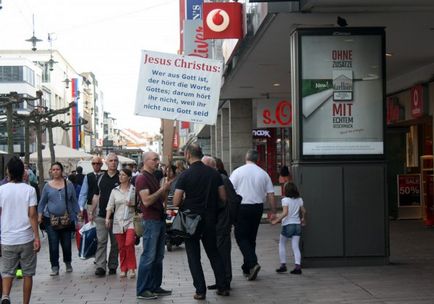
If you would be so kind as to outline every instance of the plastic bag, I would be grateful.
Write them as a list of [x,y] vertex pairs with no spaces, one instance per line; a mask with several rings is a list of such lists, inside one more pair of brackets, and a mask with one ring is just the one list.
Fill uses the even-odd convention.
[[80,245],[78,250],[79,258],[84,260],[95,256],[96,251],[97,247],[97,241],[96,226],[94,222],[88,222],[87,224],[83,225],[79,232],[81,235]]

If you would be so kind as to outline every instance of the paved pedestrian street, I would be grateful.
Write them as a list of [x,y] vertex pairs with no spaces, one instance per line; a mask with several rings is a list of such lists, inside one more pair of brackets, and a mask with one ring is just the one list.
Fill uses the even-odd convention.
[[[62,263],[59,277],[49,277],[50,270],[47,239],[43,239],[43,247],[38,256],[37,276],[35,277],[31,303],[40,304],[68,303],[81,304],[116,303],[197,303],[286,303],[333,303],[350,304],[355,303],[366,304],[370,303],[401,304],[408,303],[423,304],[434,303],[434,230],[425,228],[420,221],[394,221],[390,223],[391,235],[391,248],[392,256],[390,265],[371,267],[304,268],[301,276],[287,274],[276,274],[275,269],[278,265],[278,245],[279,227],[263,223],[260,227],[257,244],[259,261],[262,267],[256,281],[250,282],[243,277],[240,269],[241,257],[239,250],[234,241],[232,250],[233,266],[233,276],[231,297],[219,297],[209,290],[205,301],[197,301],[193,299],[194,290],[183,245],[170,252],[165,252],[163,288],[174,290],[172,295],[149,301],[135,299],[135,279],[120,279],[118,275],[95,278],[93,259],[83,261],[78,259],[76,245],[73,254],[74,273],[66,274]],[[22,303],[21,281],[15,280],[11,297],[12,303]],[[212,272],[204,252],[202,256],[207,285],[214,284]],[[136,249],[138,260],[142,247],[137,245]]]

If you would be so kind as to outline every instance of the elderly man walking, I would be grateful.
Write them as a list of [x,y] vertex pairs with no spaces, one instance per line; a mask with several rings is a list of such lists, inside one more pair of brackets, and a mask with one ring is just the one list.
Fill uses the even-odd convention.
[[78,203],[83,214],[84,219],[87,223],[87,213],[86,208],[87,210],[88,205],[92,205],[92,200],[98,186],[98,181],[102,174],[101,168],[103,164],[101,157],[97,156],[93,156],[91,163],[93,168],[93,172],[91,172],[84,176],[84,178],[80,192],[79,198],[78,199]]
[[[89,211],[89,221],[95,221],[97,233],[98,244],[95,259],[96,268],[95,275],[99,277],[102,277],[106,275],[106,266],[108,263],[109,275],[115,275],[118,264],[118,249],[117,242],[113,233],[112,228],[109,224],[112,222],[113,216],[110,219],[106,220],[106,209],[112,189],[119,186],[119,172],[117,171],[118,161],[118,156],[114,153],[109,153],[106,158],[107,170],[102,176],[98,182],[98,187],[93,198],[92,206]],[[111,245],[108,262],[107,264],[107,246],[109,236]],[[108,225],[111,228],[107,228]]]
[[244,275],[250,280],[255,280],[261,267],[258,263],[258,259],[256,253],[256,239],[259,226],[262,217],[264,200],[267,199],[272,211],[274,217],[275,212],[274,189],[271,179],[267,172],[260,168],[256,163],[258,160],[258,152],[255,150],[249,150],[246,154],[246,164],[234,170],[230,177],[230,179],[237,193],[242,196],[242,199],[235,225],[235,237],[238,245],[243,256],[243,264],[241,267]]
[[[235,221],[232,215],[239,207],[241,200],[241,196],[237,195],[231,182],[227,176],[221,173],[220,175],[223,181],[224,187],[226,192],[227,200],[226,204],[219,204],[216,227],[217,247],[221,256],[225,272],[226,285],[230,290],[230,286],[232,279],[231,244],[231,228]],[[217,170],[216,161],[212,156],[204,156],[201,161],[206,165],[216,170]],[[206,287],[209,289],[217,289],[217,285],[215,284]]]

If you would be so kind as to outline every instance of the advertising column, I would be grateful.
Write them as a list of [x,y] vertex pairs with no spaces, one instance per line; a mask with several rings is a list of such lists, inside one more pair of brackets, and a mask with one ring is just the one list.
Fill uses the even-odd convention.
[[294,158],[292,168],[294,181],[299,187],[309,214],[309,224],[304,231],[304,256],[307,263],[328,264],[382,264],[388,261],[388,239],[386,197],[386,169],[384,159],[385,101],[384,28],[320,28],[318,29],[296,29],[291,36],[291,82],[293,118],[293,154]]

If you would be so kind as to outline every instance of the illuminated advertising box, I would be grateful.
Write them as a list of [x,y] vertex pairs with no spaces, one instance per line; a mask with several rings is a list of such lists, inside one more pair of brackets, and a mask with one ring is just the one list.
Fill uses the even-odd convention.
[[328,28],[326,29],[304,29],[298,30],[299,62],[299,120],[301,131],[301,157],[306,158],[312,158],[350,156],[382,157],[384,153],[384,112],[384,30],[380,28]]

